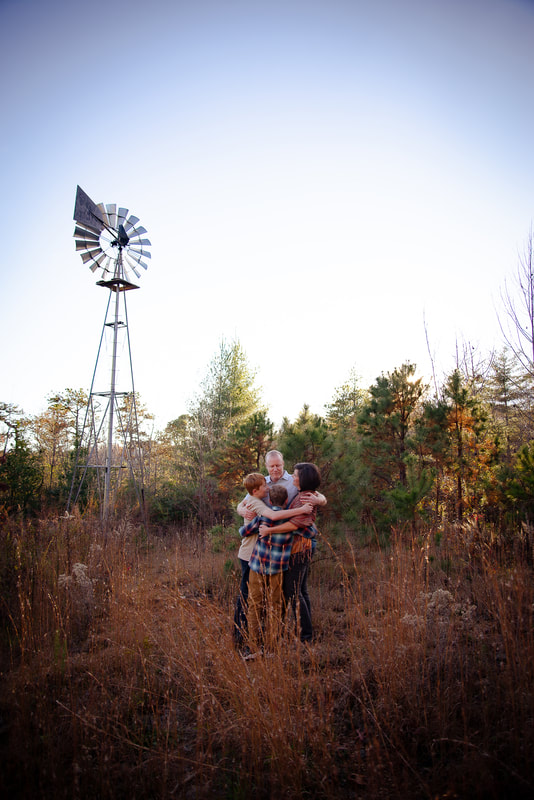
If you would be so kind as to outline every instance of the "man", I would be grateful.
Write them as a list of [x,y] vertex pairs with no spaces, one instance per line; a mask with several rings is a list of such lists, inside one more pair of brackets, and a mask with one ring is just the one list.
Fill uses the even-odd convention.
[[[278,484],[283,485],[286,489],[288,493],[288,504],[292,501],[298,492],[297,488],[294,486],[292,478],[284,467],[284,460],[282,454],[276,450],[270,450],[265,457],[265,463],[268,474],[266,478],[266,482],[268,486]],[[247,499],[250,499],[248,494],[244,499],[237,507],[237,511],[239,515],[244,517],[248,521],[252,520],[256,514],[253,511],[247,508]],[[268,496],[264,501],[269,504]]]

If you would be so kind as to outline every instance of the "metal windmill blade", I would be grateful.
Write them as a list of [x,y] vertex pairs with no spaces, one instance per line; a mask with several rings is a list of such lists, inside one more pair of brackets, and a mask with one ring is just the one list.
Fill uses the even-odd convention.
[[116,280],[129,282],[130,274],[140,277],[139,266],[146,270],[149,266],[146,262],[151,256],[147,249],[151,246],[150,240],[142,237],[147,231],[139,222],[139,218],[129,214],[129,209],[113,204],[95,203],[78,185],[77,189],[74,216],[77,223],[74,233],[76,250],[80,253],[83,263],[88,265],[92,271],[102,270],[102,279],[112,277]]
[[134,227],[137,222],[139,222],[139,218],[138,218],[133,215],[131,215],[126,221],[124,224],[125,229],[127,232],[132,228]]
[[131,249],[128,254],[129,258],[136,262],[146,270],[149,266],[142,260],[145,258],[151,258],[151,254],[147,252],[145,253],[136,251]]
[[137,267],[136,262],[131,261],[128,256],[124,256],[124,266],[129,270],[134,273],[137,278],[139,278],[141,273],[138,271]]
[[106,207],[107,216],[109,221],[110,227],[115,230],[116,230],[118,226],[117,219],[116,208],[116,204],[107,204]]
[[128,209],[120,207],[118,210],[117,215],[119,224],[124,224],[126,220],[127,216],[129,212]]

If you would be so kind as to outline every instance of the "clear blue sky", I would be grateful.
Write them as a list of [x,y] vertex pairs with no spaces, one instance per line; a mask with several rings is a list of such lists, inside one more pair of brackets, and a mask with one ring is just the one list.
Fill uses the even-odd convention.
[[140,217],[152,242],[152,260],[128,306],[136,387],[160,427],[184,412],[222,338],[241,340],[275,422],[295,417],[305,402],[319,414],[354,367],[365,385],[408,360],[417,363],[420,374],[430,375],[424,320],[439,375],[453,368],[456,341],[468,341],[485,351],[502,344],[496,313],[503,281],[514,273],[534,215],[534,3],[517,0],[456,0],[269,2],[64,1],[0,0],[2,285],[0,400],[18,404],[30,415],[44,410],[46,395],[71,387],[89,389],[107,298],[74,249],[72,214],[77,183],[97,202],[122,204]]

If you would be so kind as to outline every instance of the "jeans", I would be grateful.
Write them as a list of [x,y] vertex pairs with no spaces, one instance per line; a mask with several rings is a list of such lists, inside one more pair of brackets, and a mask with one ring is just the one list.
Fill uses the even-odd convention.
[[283,573],[283,591],[286,604],[291,607],[296,621],[300,623],[299,632],[301,641],[312,641],[313,634],[310,599],[308,593],[307,584],[311,555],[308,551],[291,555],[288,570]]
[[237,644],[241,645],[247,630],[247,609],[248,593],[249,567],[249,562],[239,559],[242,572],[239,594],[236,601],[234,616],[234,639]]

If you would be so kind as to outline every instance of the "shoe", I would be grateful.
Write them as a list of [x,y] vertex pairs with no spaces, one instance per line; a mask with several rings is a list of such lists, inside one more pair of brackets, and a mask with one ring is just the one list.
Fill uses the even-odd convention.
[[263,655],[261,651],[256,651],[258,652],[250,652],[245,655],[243,655],[244,660],[247,661],[255,660],[259,658]]

